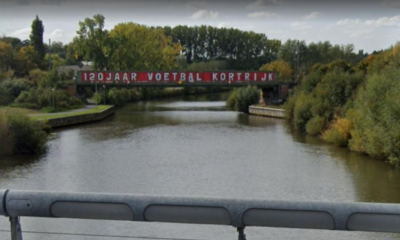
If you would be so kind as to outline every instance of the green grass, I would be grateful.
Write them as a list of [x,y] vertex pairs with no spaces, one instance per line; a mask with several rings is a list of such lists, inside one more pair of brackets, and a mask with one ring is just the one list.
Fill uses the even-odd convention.
[[0,106],[0,110],[5,110],[11,113],[11,114],[15,113],[24,114],[22,115],[33,114],[37,114],[42,113],[42,112],[38,110],[34,110],[23,108],[12,107],[4,106]]
[[100,105],[96,107],[89,110],[82,111],[76,112],[63,113],[44,115],[34,116],[30,116],[31,119],[36,120],[40,120],[40,121],[52,119],[67,117],[83,115],[101,112],[111,107],[113,107],[109,105]]

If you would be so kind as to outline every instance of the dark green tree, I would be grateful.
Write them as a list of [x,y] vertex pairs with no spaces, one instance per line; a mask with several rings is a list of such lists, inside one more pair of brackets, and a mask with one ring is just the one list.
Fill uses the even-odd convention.
[[42,21],[38,18],[40,17],[36,16],[32,23],[31,30],[30,38],[30,42],[34,49],[37,54],[38,58],[35,63],[39,66],[42,66],[45,55],[45,47],[43,43],[43,39],[44,27]]

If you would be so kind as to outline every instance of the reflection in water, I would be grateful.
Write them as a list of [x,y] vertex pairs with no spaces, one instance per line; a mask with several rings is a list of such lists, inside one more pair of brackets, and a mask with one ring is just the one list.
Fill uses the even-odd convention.
[[[171,100],[161,100],[132,104],[118,110],[115,115],[101,122],[56,130],[57,137],[49,142],[49,152],[42,156],[34,157],[23,164],[20,157],[2,159],[0,166],[0,188],[84,192],[102,192],[161,195],[295,200],[338,201],[367,201],[400,203],[400,192],[396,183],[400,182],[400,172],[386,164],[355,153],[323,143],[317,138],[307,136],[290,128],[284,120],[252,116],[225,110],[223,100],[227,98],[227,93],[203,96],[194,96]],[[210,227],[171,225],[136,224],[124,228],[126,235],[168,237],[181,237],[204,239],[232,239],[231,229],[226,230],[219,227]],[[92,233],[121,233],[118,223],[63,220],[58,222],[51,220],[22,220],[26,230],[52,229],[63,232],[86,232],[89,228]],[[252,239],[298,239],[299,231],[267,230],[256,229],[251,231]],[[397,235],[361,234],[357,233],[331,234],[324,233],[324,239],[363,239],[380,238],[395,239]],[[303,232],[305,239],[322,239],[315,231]],[[5,219],[0,220],[0,226],[9,226]],[[38,236],[31,239],[52,239]]]

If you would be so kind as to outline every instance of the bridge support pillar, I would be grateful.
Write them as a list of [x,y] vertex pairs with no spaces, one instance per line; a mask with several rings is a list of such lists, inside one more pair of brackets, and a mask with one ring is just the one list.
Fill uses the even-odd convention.
[[280,87],[278,84],[277,86],[265,87],[261,88],[261,94],[260,103],[264,104],[265,105],[274,105],[279,104],[280,100]]

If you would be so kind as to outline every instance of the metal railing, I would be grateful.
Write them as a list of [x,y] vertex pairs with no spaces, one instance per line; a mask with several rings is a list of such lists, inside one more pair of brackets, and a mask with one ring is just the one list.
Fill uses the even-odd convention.
[[358,231],[389,232],[400,233],[400,204],[362,203],[328,202],[305,202],[233,199],[211,198],[164,197],[137,195],[104,194],[92,193],[67,193],[28,191],[0,190],[0,215],[11,218],[11,240],[22,240],[22,231],[19,218],[21,217],[67,218],[109,220],[157,222],[222,225],[232,226],[238,229],[239,240],[245,240],[244,228],[248,226],[271,227]]

